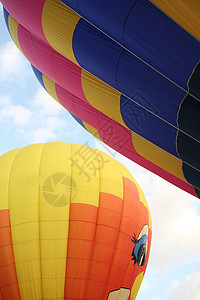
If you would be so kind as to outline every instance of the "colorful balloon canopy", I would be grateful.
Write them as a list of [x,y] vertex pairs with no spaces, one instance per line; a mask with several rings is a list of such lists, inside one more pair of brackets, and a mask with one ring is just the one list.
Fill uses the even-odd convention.
[[11,36],[18,47],[33,66],[36,75],[42,84],[51,95],[73,114],[85,128],[95,136],[119,152],[151,171],[193,195],[200,197],[200,70],[199,16],[200,2],[193,0],[162,0],[110,0],[82,0],[78,1],[68,0],[37,0],[33,1],[17,0],[0,0],[5,8],[5,17]]
[[126,168],[103,152],[92,149],[84,145],[55,142],[56,143],[37,144],[10,151],[0,157],[0,300],[74,299],[103,300],[126,300],[135,299],[146,269],[150,249],[152,229],[150,212],[143,193]]

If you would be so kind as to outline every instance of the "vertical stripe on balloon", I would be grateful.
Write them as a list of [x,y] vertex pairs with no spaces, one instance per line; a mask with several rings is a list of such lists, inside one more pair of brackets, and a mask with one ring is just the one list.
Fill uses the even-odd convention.
[[42,17],[42,25],[45,36],[52,48],[75,63],[78,64],[73,52],[72,43],[74,31],[79,20],[80,20],[80,16],[79,16],[74,13],[65,5],[58,0],[53,1],[51,0],[46,0],[43,8]]
[[10,223],[9,210],[5,209],[7,210],[0,210],[0,296],[2,296],[2,300],[6,299],[13,300],[21,300],[19,289],[17,276],[16,272],[16,268],[15,261],[13,253],[13,247],[12,240]]

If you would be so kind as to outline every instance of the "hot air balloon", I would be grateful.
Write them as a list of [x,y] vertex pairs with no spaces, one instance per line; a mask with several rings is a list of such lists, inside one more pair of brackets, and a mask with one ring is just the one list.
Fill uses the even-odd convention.
[[11,36],[18,47],[33,66],[36,76],[50,94],[74,115],[87,130],[117,151],[151,171],[193,195],[200,196],[200,161],[199,157],[200,149],[200,123],[199,119],[200,107],[199,73],[200,47],[198,31],[198,19],[197,12],[200,5],[195,1],[160,1],[136,0],[98,1],[44,0],[40,1],[10,0],[2,0],[5,10],[5,17]]
[[45,144],[36,144],[10,151],[0,157],[0,300],[6,300],[68,299],[109,300],[123,299],[124,300],[135,299],[146,269],[150,250],[152,226],[150,213],[143,192],[126,168],[106,154],[98,150],[92,149],[85,145],[52,142]]

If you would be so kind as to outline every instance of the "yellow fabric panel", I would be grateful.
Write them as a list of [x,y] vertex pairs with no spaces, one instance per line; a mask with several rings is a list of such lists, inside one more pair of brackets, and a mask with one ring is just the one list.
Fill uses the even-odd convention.
[[57,96],[57,94],[55,88],[55,82],[54,82],[46,76],[43,74],[42,73],[42,77],[44,85],[48,93],[60,104],[61,104]]
[[87,131],[93,135],[93,136],[97,138],[101,141],[103,142],[96,128],[93,127],[83,121],[82,121]]
[[0,210],[8,209],[9,207],[8,192],[9,190],[8,189],[10,181],[10,174],[13,162],[15,158],[15,157],[19,150],[17,149],[8,152],[0,157],[0,200],[1,198],[0,205]]
[[76,192],[73,198],[73,203],[81,203],[93,205],[98,207],[99,203],[99,167],[97,155],[95,150],[87,147],[88,146],[77,144],[71,144],[71,156],[72,170],[73,188],[76,189],[76,185],[78,187]]
[[82,70],[81,74],[81,78],[82,88],[85,96],[89,103],[95,108],[114,120],[121,124],[127,128],[126,124],[125,124],[121,115],[120,104],[121,94],[97,78],[90,74],[84,70]]
[[19,24],[10,14],[8,17],[8,24],[10,33],[13,40],[17,47],[21,52],[24,56],[24,54],[21,48],[18,37],[18,28]]
[[151,2],[158,6],[158,7],[174,20],[184,28],[198,39],[200,39],[200,20],[199,16],[200,6],[200,1],[198,0],[151,0]]
[[13,248],[19,287],[22,300],[38,300],[42,298],[41,281],[40,250],[39,237],[40,239],[39,217],[38,202],[39,184],[38,179],[41,153],[42,153],[43,144],[38,144],[33,146],[28,146],[20,150],[16,156],[13,164],[10,179],[9,194],[11,229],[13,244]]
[[144,272],[141,272],[136,278],[134,282],[133,286],[131,290],[131,295],[130,299],[133,300],[135,299],[137,295],[141,284],[144,276]]
[[123,180],[121,171],[122,167],[122,165],[117,161],[106,154],[102,152],[99,151],[99,158],[100,174],[101,178],[100,179],[100,192],[104,193],[108,193],[119,197],[123,200]]
[[65,143],[47,143],[44,147],[41,159],[39,178],[40,194],[40,205],[39,209],[40,213],[40,236],[41,258],[42,290],[44,299],[58,299],[64,297],[65,278],[66,268],[67,247],[69,223],[70,197],[72,195],[71,190],[71,163],[70,156],[71,154],[70,145]]
[[129,179],[135,183],[136,183],[133,177],[126,167],[125,167],[120,163],[119,163],[121,170],[121,172],[122,176]]
[[45,36],[49,43],[55,50],[75,63],[78,64],[73,52],[72,43],[73,36],[75,28],[81,16],[79,16],[58,0],[46,0],[46,1],[43,7],[42,18],[42,25]]
[[148,160],[157,165],[168,172],[183,180],[183,181],[187,181],[186,180],[183,174],[182,167],[182,161],[174,156],[165,151],[153,144],[136,134],[132,132],[132,139],[133,145],[138,154],[139,154]]

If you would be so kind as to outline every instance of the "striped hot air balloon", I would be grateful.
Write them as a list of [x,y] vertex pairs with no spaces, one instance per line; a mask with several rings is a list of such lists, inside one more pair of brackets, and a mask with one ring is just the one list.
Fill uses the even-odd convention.
[[90,148],[85,145],[57,142],[44,144],[36,144],[10,151],[0,157],[0,300],[74,299],[103,300],[135,299],[146,269],[150,250],[152,226],[149,209],[142,191],[125,167],[104,153]]
[[200,123],[199,118],[200,108],[199,59],[200,61],[199,22],[198,12],[200,8],[199,2],[195,0],[188,1],[173,0],[165,1],[155,0],[151,1],[147,0],[76,0],[37,0],[33,1],[21,0],[1,0],[6,10],[5,17],[11,36],[18,47],[34,67],[35,73],[42,84],[51,95],[73,114],[88,131],[119,152],[151,171],[193,195],[200,196]]

